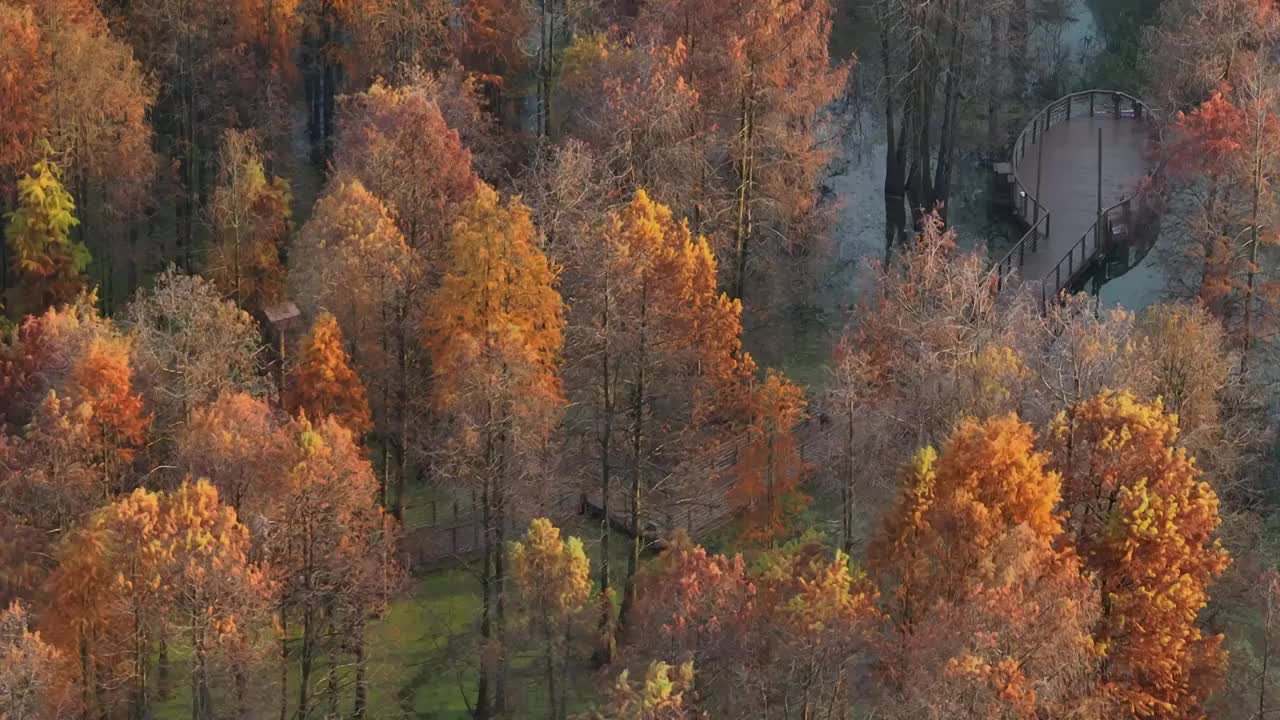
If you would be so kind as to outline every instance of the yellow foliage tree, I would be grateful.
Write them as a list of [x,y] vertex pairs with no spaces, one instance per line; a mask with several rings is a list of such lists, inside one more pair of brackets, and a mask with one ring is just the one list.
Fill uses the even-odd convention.
[[692,692],[694,677],[693,661],[687,661],[675,667],[660,661],[654,661],[649,664],[642,686],[634,686],[629,677],[629,671],[623,670],[618,677],[609,700],[604,707],[587,716],[591,720],[685,720],[689,718],[699,717],[685,702],[685,694]]
[[1070,513],[1070,527],[1087,569],[1096,575],[1106,603],[1096,639],[1107,649],[1103,672],[1110,691],[1129,714],[1141,718],[1203,718],[1204,703],[1226,668],[1221,635],[1205,636],[1195,620],[1208,601],[1208,586],[1228,567],[1230,556],[1214,536],[1220,522],[1216,492],[1200,478],[1194,461],[1178,443],[1178,417],[1165,412],[1161,401],[1141,402],[1128,393],[1106,391],[1081,404],[1074,413],[1074,434],[1062,414],[1056,422],[1054,436],[1064,475],[1064,505]]
[[580,540],[574,536],[562,541],[559,530],[546,518],[536,518],[531,524],[524,540],[513,543],[511,550],[512,567],[517,586],[534,623],[545,645],[545,669],[552,720],[566,716],[565,658],[563,645],[569,642],[574,623],[586,606],[591,593],[590,565]]
[[[495,190],[482,184],[474,197],[463,209],[449,241],[445,276],[432,301],[424,329],[434,371],[433,394],[439,410],[451,420],[450,453],[441,462],[453,465],[455,475],[479,490],[482,506],[484,564],[481,632],[487,645],[501,645],[504,636],[505,534],[511,503],[520,497],[515,483],[538,478],[531,461],[542,450],[564,407],[558,364],[564,336],[564,306],[555,285],[555,270],[543,253],[528,209],[517,197],[501,203]],[[483,718],[504,703],[505,662],[500,652],[486,650],[477,691],[476,715]]]

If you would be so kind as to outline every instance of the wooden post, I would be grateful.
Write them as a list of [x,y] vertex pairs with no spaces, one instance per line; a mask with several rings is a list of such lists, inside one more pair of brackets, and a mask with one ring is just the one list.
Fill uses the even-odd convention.
[[1103,131],[1101,127],[1098,130],[1097,157],[1097,222],[1095,236],[1095,252],[1102,240],[1101,232],[1102,230],[1102,194],[1103,172],[1102,160],[1103,142]]
[[1034,221],[1032,225],[1033,235],[1033,252],[1035,249],[1035,233],[1038,233],[1038,224],[1040,219],[1042,171],[1043,169],[1043,141],[1038,147],[1037,162]]

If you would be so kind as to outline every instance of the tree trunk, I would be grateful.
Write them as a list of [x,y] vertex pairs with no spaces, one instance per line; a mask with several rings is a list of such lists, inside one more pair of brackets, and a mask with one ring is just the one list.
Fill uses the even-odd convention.
[[279,610],[279,618],[281,631],[280,640],[280,709],[279,720],[288,720],[288,701],[287,697],[288,689],[288,654],[287,608],[282,604]]
[[560,714],[558,708],[554,645],[550,622],[545,622],[544,627],[544,639],[546,643],[545,659],[545,669],[548,688],[549,710],[549,720],[559,720]]
[[[398,385],[397,389],[398,421],[397,439],[398,451],[397,486],[391,511],[396,520],[402,520],[403,496],[407,483],[408,433],[409,396],[408,383],[408,341],[402,332],[397,352]],[[403,328],[406,322],[406,309],[402,304],[397,310],[397,326]]]
[[169,665],[167,647],[167,639],[162,626],[159,632],[157,678],[157,694],[162,699],[168,699],[170,692],[170,680]]
[[642,288],[640,302],[640,331],[639,354],[637,361],[637,373],[631,411],[633,416],[631,444],[632,458],[632,472],[629,515],[629,530],[632,537],[631,551],[628,557],[627,573],[619,622],[626,631],[630,611],[634,601],[635,589],[635,575],[638,569],[642,546],[642,531],[640,525],[640,514],[643,473],[643,447],[646,371],[647,288]]
[[610,324],[610,293],[606,277],[604,305],[602,313],[602,334],[604,345],[601,360],[602,425],[599,436],[599,444],[601,456],[601,501],[603,518],[601,523],[600,552],[600,572],[601,612],[600,625],[601,645],[597,651],[597,662],[602,665],[611,663],[613,659],[613,640],[611,636],[612,608],[607,600],[610,589],[610,540],[611,532],[610,501],[611,479],[611,450],[613,411],[613,393],[610,366],[611,359],[609,342]]
[[361,720],[365,717],[367,702],[367,682],[366,677],[367,667],[365,646],[364,623],[362,615],[355,630],[354,642],[355,666],[355,678],[354,699],[352,717],[356,720]]
[[477,683],[477,698],[474,713],[476,720],[488,720],[492,714],[489,693],[489,677],[491,673],[490,646],[493,638],[492,619],[493,600],[492,596],[493,556],[493,514],[490,499],[490,490],[491,478],[487,475],[481,485],[481,499],[483,530],[483,566],[481,574],[482,598],[480,664],[480,671]]
[[327,655],[326,689],[328,704],[327,720],[339,720],[341,716],[339,712],[337,667],[338,661],[336,649],[337,645],[337,632],[332,619],[332,610],[329,628],[330,639],[328,643]]
[[846,474],[844,479],[842,495],[843,507],[842,517],[843,533],[843,547],[846,555],[852,556],[853,534],[853,504],[855,473],[855,409],[851,406],[848,413],[848,430],[846,440]]
[[[900,128],[894,92],[885,92],[886,145],[884,194],[886,214],[885,237],[885,265],[889,263],[895,245],[901,242],[906,236],[905,191],[906,135],[906,112],[902,116]],[[889,35],[888,18],[878,17],[882,75],[882,81],[887,88],[892,83],[891,70],[893,63]]]
[[506,675],[507,663],[506,652],[505,561],[506,501],[507,487],[506,464],[507,428],[509,413],[504,413],[502,424],[503,429],[499,435],[497,447],[497,461],[495,493],[495,518],[496,540],[494,547],[494,585],[496,612],[495,636],[497,643],[497,652],[494,683],[495,701],[494,707],[499,716],[506,716]]
[[741,300],[745,289],[748,256],[753,232],[753,214],[752,209],[755,161],[754,160],[754,127],[755,123],[754,64],[750,72],[747,90],[741,99],[741,110],[739,134],[740,154],[738,171],[739,179],[735,243],[736,251],[733,293],[735,298]]

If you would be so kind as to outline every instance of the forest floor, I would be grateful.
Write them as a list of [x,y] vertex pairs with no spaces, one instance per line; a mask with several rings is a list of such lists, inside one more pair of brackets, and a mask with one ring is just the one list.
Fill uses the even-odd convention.
[[[479,652],[477,624],[481,598],[478,578],[466,568],[451,568],[410,578],[408,589],[394,597],[381,617],[366,629],[368,705],[367,717],[371,720],[411,718],[419,720],[463,720],[470,717],[469,703],[474,701]],[[528,630],[512,619],[513,644],[509,657],[512,706],[520,709],[517,717],[538,717],[546,714],[547,700],[540,646],[530,640]],[[597,700],[599,683],[603,681],[589,665],[593,617],[586,627],[578,629],[574,657],[581,659],[569,667],[568,709],[572,713],[587,710]],[[190,716],[189,654],[180,640],[170,643],[171,695],[154,706],[155,717],[161,720],[182,720]],[[268,660],[264,666],[273,669],[251,680],[250,701],[258,711],[279,705],[278,665]],[[599,524],[577,516],[562,526],[564,534],[581,538],[592,563],[593,579],[598,572],[600,555]],[[346,654],[342,656],[336,674],[342,714],[349,713],[355,672]],[[310,700],[315,708],[327,708],[326,690],[329,662],[320,656],[312,673]],[[609,548],[613,568],[625,568],[629,540],[614,532]],[[289,665],[288,716],[296,712],[300,669],[295,658]],[[230,707],[230,698],[217,698],[215,707]],[[257,712],[259,718],[273,713]]]

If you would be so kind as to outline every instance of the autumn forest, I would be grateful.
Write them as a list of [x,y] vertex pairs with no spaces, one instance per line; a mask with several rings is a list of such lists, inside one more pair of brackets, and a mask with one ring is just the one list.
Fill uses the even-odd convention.
[[1272,720],[1280,715],[1280,4],[1272,0],[0,0],[0,720],[723,720]]

